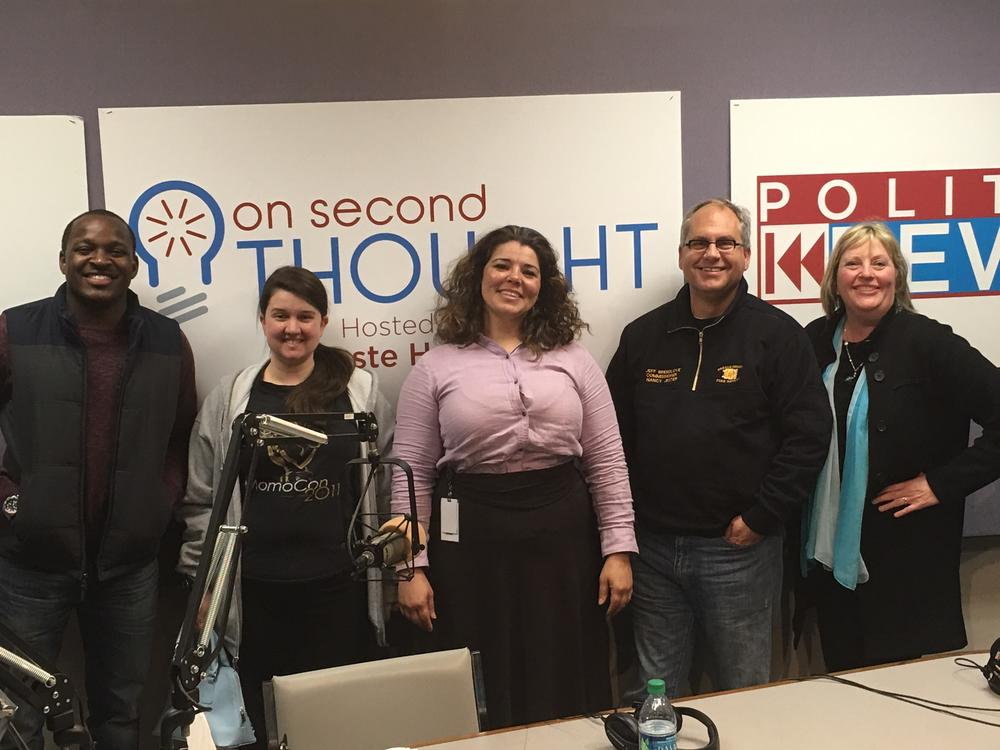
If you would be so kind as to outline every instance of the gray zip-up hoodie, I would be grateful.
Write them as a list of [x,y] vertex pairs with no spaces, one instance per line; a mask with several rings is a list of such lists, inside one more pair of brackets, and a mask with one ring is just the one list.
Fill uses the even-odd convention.
[[[177,516],[186,524],[177,570],[192,578],[197,570],[206,529],[211,515],[213,499],[218,489],[234,419],[246,410],[253,382],[266,362],[252,365],[240,372],[224,377],[206,398],[195,422],[190,438],[188,482],[185,497],[178,509]],[[386,456],[391,447],[395,423],[393,408],[379,393],[376,374],[366,370],[354,369],[348,384],[347,391],[353,410],[374,413],[379,427],[378,448],[381,456]],[[367,572],[369,617],[380,645],[386,645],[386,619],[396,583],[383,583],[380,569],[370,568]],[[361,513],[376,514],[382,522],[388,518],[390,485],[387,466],[382,466],[362,501]],[[226,635],[226,645],[234,657],[238,655],[242,623],[240,580],[238,570]],[[226,524],[235,524],[243,513],[238,483],[227,513]],[[367,456],[367,444],[361,442],[359,456]]]

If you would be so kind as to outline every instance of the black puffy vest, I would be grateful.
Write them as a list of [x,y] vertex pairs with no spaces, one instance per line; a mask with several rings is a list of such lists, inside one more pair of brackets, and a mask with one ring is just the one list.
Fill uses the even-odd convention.
[[7,444],[5,467],[20,486],[19,509],[11,524],[0,535],[0,555],[42,570],[80,572],[96,566],[100,579],[154,560],[172,510],[163,481],[165,460],[177,409],[183,338],[177,323],[140,306],[133,292],[127,295],[128,348],[118,402],[117,437],[110,463],[107,515],[96,561],[85,561],[82,500],[85,463],[86,361],[82,341],[65,308],[65,284],[53,297],[6,310],[12,389],[11,399],[0,414],[0,426]]

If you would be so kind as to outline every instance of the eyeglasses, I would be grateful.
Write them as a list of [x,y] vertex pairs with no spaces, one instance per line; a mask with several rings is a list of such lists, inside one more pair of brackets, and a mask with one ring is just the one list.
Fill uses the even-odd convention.
[[728,253],[732,252],[738,247],[746,247],[742,243],[738,242],[731,238],[720,238],[716,240],[708,240],[704,238],[696,238],[684,243],[684,246],[693,251],[700,252],[705,252],[713,243],[719,253]]

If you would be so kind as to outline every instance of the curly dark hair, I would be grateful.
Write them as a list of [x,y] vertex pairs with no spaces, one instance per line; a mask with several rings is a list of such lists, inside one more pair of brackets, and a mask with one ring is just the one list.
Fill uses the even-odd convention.
[[540,290],[536,303],[525,315],[521,329],[523,344],[536,354],[569,344],[589,327],[580,317],[577,305],[570,293],[566,279],[558,267],[556,253],[547,239],[534,229],[507,224],[482,236],[468,252],[455,263],[443,287],[434,315],[438,340],[444,343],[462,345],[473,343],[484,330],[485,312],[481,286],[484,270],[495,249],[506,242],[513,241],[531,248],[537,254],[540,274]]

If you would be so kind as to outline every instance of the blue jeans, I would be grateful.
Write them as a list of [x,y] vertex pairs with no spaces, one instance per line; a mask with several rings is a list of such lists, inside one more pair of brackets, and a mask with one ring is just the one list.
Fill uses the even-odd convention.
[[[55,666],[71,610],[76,610],[84,648],[89,729],[98,747],[104,750],[137,750],[139,741],[138,723],[140,696],[149,668],[156,608],[158,567],[156,561],[106,581],[88,580],[86,591],[77,577],[71,574],[45,572],[19,566],[0,557],[0,615],[11,629],[51,666]],[[44,744],[42,734],[43,716],[26,708],[17,712],[15,725],[32,750],[42,750]]]
[[679,536],[636,529],[640,555],[634,561],[634,589],[631,604],[642,685],[650,678],[664,678],[668,696],[674,698],[690,694],[689,676],[696,640],[705,649],[704,658],[715,690],[740,688],[767,682],[770,676],[773,611],[779,599],[782,570],[782,536],[769,536],[753,546],[739,547],[720,537]]

